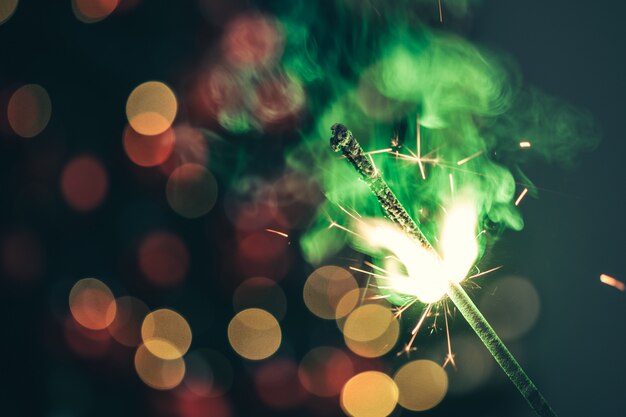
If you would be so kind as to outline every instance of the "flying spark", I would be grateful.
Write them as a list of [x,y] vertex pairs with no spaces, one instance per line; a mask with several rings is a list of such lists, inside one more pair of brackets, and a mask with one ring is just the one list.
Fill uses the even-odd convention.
[[615,278],[605,274],[601,274],[600,277],[600,281],[603,283],[613,287],[623,292],[626,290],[626,284],[623,282]]
[[531,143],[528,141],[521,141],[519,144],[520,148],[531,148]]
[[483,153],[483,151],[479,151],[457,162],[457,165],[462,165],[471,160],[477,157]]
[[520,194],[515,202],[515,206],[518,206],[527,193],[528,192],[528,188],[524,188],[524,189]]
[[265,229],[265,231],[287,238],[290,236],[286,233],[282,232],[272,229]]

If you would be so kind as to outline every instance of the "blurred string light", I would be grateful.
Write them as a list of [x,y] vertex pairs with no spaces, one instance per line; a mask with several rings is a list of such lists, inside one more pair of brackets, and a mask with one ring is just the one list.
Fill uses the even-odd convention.
[[298,372],[298,376],[302,385],[310,392],[315,395],[321,397],[330,397],[337,396],[346,382],[354,375],[354,366],[349,356],[343,351],[337,348],[328,346],[321,346],[310,350],[301,360]]
[[352,311],[345,322],[343,329],[344,339],[346,346],[355,353],[361,356],[369,358],[382,356],[390,351],[396,344],[398,339],[400,327],[397,319],[389,308],[374,304],[365,304]]
[[126,107],[126,113],[129,124],[135,131],[143,135],[150,136],[161,134],[170,128],[176,116],[178,105],[176,97],[173,91],[164,83],[157,81],[151,81],[140,84],[130,94],[127,100]]
[[221,42],[221,60],[198,73],[195,86],[190,97],[192,111],[199,121],[214,125],[216,123],[232,133],[241,133],[251,130],[277,131],[292,127],[301,115],[306,104],[306,94],[301,82],[294,74],[279,65],[284,49],[284,29],[279,21],[271,16],[255,13],[244,13],[230,20],[225,29]]
[[274,281],[268,278],[262,277],[254,277],[246,280],[238,286],[233,295],[233,305],[236,312],[255,307],[262,309],[270,313],[279,321],[283,319],[285,315],[287,307],[287,302],[285,294],[281,287]]
[[404,365],[394,374],[394,381],[398,389],[399,394],[398,401],[403,408],[414,411],[425,411],[433,408],[442,401],[446,394],[448,387],[448,378],[446,373],[441,366],[434,362],[429,360],[415,360]]
[[134,363],[136,371],[141,380],[147,385],[155,389],[162,390],[166,390],[174,388],[182,382],[185,374],[185,363],[181,356],[171,359],[164,359],[154,354],[149,348],[142,344],[140,345],[135,354]]
[[173,233],[164,231],[154,231],[145,237],[141,242],[138,249],[137,259],[139,268],[146,279],[151,283],[157,286],[167,287],[179,284],[185,277],[188,271],[190,262],[188,249],[182,239]]
[[0,25],[4,23],[11,18],[15,11],[18,5],[18,0],[0,0]]
[[399,396],[398,388],[393,380],[387,374],[377,371],[367,371],[356,375],[349,380],[344,386],[341,393],[340,402],[342,408],[347,415],[355,417],[385,417],[392,413],[396,406]]
[[162,359],[169,360],[180,358],[185,354],[191,345],[192,333],[187,321],[178,313],[169,309],[159,309],[148,314],[145,318],[141,327],[141,335],[145,348],[149,350],[151,354]]
[[27,283],[32,282],[39,278],[43,272],[46,262],[45,250],[38,236],[30,231],[24,230],[16,230],[4,236],[0,245],[0,261],[5,276],[18,282]]
[[103,20],[116,10],[120,0],[72,0],[72,9],[77,19],[84,23],[94,23]]
[[166,195],[168,203],[173,210],[180,215],[187,218],[197,218],[209,212],[213,207],[217,199],[218,189],[217,183],[212,173],[203,166],[198,164],[190,163],[182,165],[174,170],[168,179],[166,187]]
[[[316,269],[307,279],[304,285],[303,294],[304,301],[308,309],[315,315],[324,319],[332,320],[337,318],[337,307],[343,296],[352,290],[358,289],[358,285],[355,279],[350,272],[342,268],[336,266],[328,265]],[[349,312],[350,308],[345,307],[341,309],[342,314]],[[354,299],[354,308],[358,300]]]
[[270,16],[258,14],[245,14],[233,19],[228,25],[222,40],[223,52],[228,63],[237,68],[257,68],[267,66],[275,62],[283,52],[284,44],[284,34],[279,22]]
[[123,138],[123,144],[125,152],[130,160],[139,166],[146,167],[151,167],[161,165],[171,156],[176,144],[176,136],[173,129],[169,128],[158,134],[150,136],[141,134],[135,131],[131,126],[127,126],[124,131]]
[[35,84],[28,84],[19,88],[14,92],[9,100],[7,108],[7,116],[9,124],[14,132],[18,135],[24,138],[31,138],[37,135],[43,131],[49,122],[51,115],[51,103],[50,98],[47,92],[42,86]]
[[108,177],[106,171],[101,162],[92,156],[83,155],[74,158],[66,164],[61,175],[61,191],[68,205],[76,211],[85,212],[90,211],[98,207],[102,202],[106,196],[108,188]]
[[539,318],[540,306],[540,299],[533,285],[526,279],[519,277],[504,277],[487,286],[479,303],[481,310],[504,341],[514,341],[526,334],[535,324]]
[[164,174],[169,175],[177,168],[186,163],[192,163],[200,165],[206,165],[208,161],[208,148],[207,141],[199,130],[191,126],[185,124],[181,124],[174,127],[175,144],[170,156],[158,167]]
[[[109,306],[110,310],[114,304],[116,311],[114,319],[106,329],[117,342],[128,347],[136,347],[141,344],[141,326],[145,317],[149,313],[149,309],[143,301],[131,296],[124,296],[116,299],[116,303]],[[107,311],[108,316],[114,315],[112,311]]]
[[116,302],[111,291],[108,286],[101,281],[95,278],[87,278],[77,281],[69,293],[69,304],[71,313],[73,317],[78,323],[87,328],[93,330],[101,330],[106,328],[113,322],[116,312]]
[[282,339],[282,335],[280,325],[276,318],[266,311],[258,308],[250,308],[237,313],[230,322],[228,326],[228,339],[233,349],[241,356],[250,360],[260,360],[268,358],[276,352],[280,346]]
[[199,396],[210,398],[222,396],[226,394],[233,384],[234,375],[232,367],[228,359],[218,351],[210,349],[200,349],[189,353],[185,358],[186,366],[187,371],[183,382],[187,389]]
[[70,349],[79,356],[90,359],[98,359],[104,357],[109,352],[111,345],[111,337],[106,330],[95,330],[86,328],[71,317],[67,317],[63,323],[63,330],[65,341]]
[[298,365],[292,360],[284,357],[274,359],[263,364],[255,373],[255,385],[256,391],[260,399],[268,406],[276,410],[283,410],[292,409],[302,404],[308,398],[308,392],[303,388],[298,379]]

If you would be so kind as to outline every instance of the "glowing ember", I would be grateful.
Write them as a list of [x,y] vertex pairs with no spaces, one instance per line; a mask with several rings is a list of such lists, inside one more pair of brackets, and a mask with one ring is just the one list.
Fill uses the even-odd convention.
[[515,206],[518,206],[527,193],[528,192],[528,188],[524,188],[524,189],[520,194],[516,200],[515,202]]
[[600,277],[600,281],[603,283],[613,287],[623,292],[626,290],[626,285],[625,283],[615,278],[605,274],[601,274]]

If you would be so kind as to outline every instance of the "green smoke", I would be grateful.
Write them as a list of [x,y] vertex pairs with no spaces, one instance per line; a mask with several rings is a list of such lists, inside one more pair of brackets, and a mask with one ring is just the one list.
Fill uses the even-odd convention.
[[[278,64],[279,70],[305,88],[308,117],[300,123],[301,141],[286,154],[289,167],[316,179],[325,191],[327,201],[321,205],[301,243],[305,258],[312,263],[320,263],[340,250],[350,236],[332,224],[350,227],[350,218],[339,206],[365,217],[382,215],[379,205],[348,163],[329,150],[330,125],[338,121],[348,126],[368,152],[389,148],[394,134],[405,144],[397,151],[405,157],[384,153],[371,156],[377,167],[412,217],[419,221],[426,237],[435,244],[442,210],[452,200],[451,181],[455,190],[471,196],[479,212],[479,227],[489,232],[481,236],[481,249],[504,228],[519,230],[525,225],[514,200],[523,188],[535,189],[519,166],[532,155],[569,164],[577,152],[594,146],[598,139],[591,118],[580,110],[523,85],[515,68],[506,58],[500,57],[455,34],[432,29],[427,22],[439,21],[432,1],[337,1],[277,3],[275,8],[270,2],[267,12],[277,17],[285,37],[284,51]],[[421,149],[426,177],[423,181],[418,162],[407,157],[416,152],[417,117],[421,126]],[[468,1],[446,1],[451,18],[466,16],[470,10]],[[532,149],[520,149],[519,141],[531,141]],[[475,156],[463,164],[457,162]]]
[[[349,237],[347,233],[330,225],[334,222],[349,227],[349,217],[339,209],[339,205],[363,216],[381,216],[381,211],[376,201],[348,164],[328,149],[329,127],[337,121],[349,127],[367,151],[389,148],[391,137],[396,133],[405,146],[398,151],[405,155],[416,151],[417,116],[421,126],[421,155],[438,162],[424,162],[426,178],[424,182],[417,162],[389,154],[373,155],[376,166],[412,216],[420,221],[428,239],[436,242],[442,209],[453,199],[450,183],[452,177],[455,190],[470,194],[480,214],[479,227],[491,232],[480,237],[483,250],[489,236],[495,237],[504,228],[522,230],[524,223],[514,200],[524,187],[535,190],[518,165],[530,154],[569,164],[578,151],[593,147],[597,140],[591,118],[580,110],[523,85],[511,62],[454,34],[434,30],[415,19],[416,10],[423,10],[425,3],[420,2],[412,9],[406,1],[394,9],[387,1],[369,3],[389,15],[387,20],[369,10],[357,12],[355,2],[336,2],[332,12],[322,12],[310,4],[297,6],[297,15],[310,17],[308,21],[295,18],[293,14],[282,15],[287,41],[282,67],[306,85],[310,122],[304,129],[302,141],[288,155],[288,165],[315,177],[325,191],[327,198],[301,242],[305,258],[316,264],[339,251]],[[467,2],[456,2],[460,15],[468,11]],[[531,141],[532,149],[519,149],[521,140]],[[459,166],[458,161],[476,154],[474,158]],[[365,10],[367,2],[358,2]]]

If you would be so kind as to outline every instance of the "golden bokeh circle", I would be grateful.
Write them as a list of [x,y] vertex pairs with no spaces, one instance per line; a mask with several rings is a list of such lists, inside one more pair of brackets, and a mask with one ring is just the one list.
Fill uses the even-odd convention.
[[[358,288],[357,282],[349,271],[336,266],[329,265],[320,267],[310,274],[305,283],[303,291],[303,295],[304,301],[309,310],[315,315],[324,319],[336,319],[338,311],[337,308],[342,298],[350,291]],[[345,307],[341,312],[345,312]]]
[[31,138],[42,132],[48,124],[51,116],[51,111],[52,107],[50,98],[47,92],[42,86],[35,84],[28,84],[21,87],[14,92],[9,100],[7,107],[7,117],[9,124],[14,132],[18,135],[24,138]]
[[170,360],[161,358],[153,354],[150,349],[144,345],[140,345],[135,354],[134,363],[136,371],[141,380],[147,385],[155,389],[162,390],[166,390],[174,388],[180,384],[184,377],[185,373],[185,361],[180,357]]
[[341,393],[340,403],[342,408],[347,415],[354,417],[385,417],[392,413],[396,406],[399,394],[395,383],[389,376],[381,372],[375,371],[366,371],[355,376],[348,381],[344,386]]
[[281,328],[276,318],[266,311],[258,308],[251,308],[242,311],[235,315],[229,324],[228,329],[228,338],[231,345],[238,354],[247,359],[254,360],[261,360],[270,356],[276,352],[281,344],[282,338]]
[[171,127],[177,113],[178,105],[176,97],[172,90],[164,83],[156,81],[150,81],[139,85],[132,91],[128,98],[126,106],[126,111],[128,122],[135,131],[141,134],[150,136],[161,134]]
[[399,391],[399,403],[403,408],[414,411],[423,411],[431,409],[440,403],[446,395],[448,387],[448,378],[446,373],[440,365],[430,360],[417,360],[408,363],[401,367],[395,374],[394,379]]
[[94,278],[86,278],[78,281],[72,288],[69,295],[69,305],[71,313],[75,320],[84,327],[94,330],[101,330],[106,328],[112,323],[116,316],[116,302],[112,292],[106,284],[99,280]]
[[0,0],[0,25],[7,21],[14,13],[18,5],[19,0]]
[[191,330],[186,320],[178,313],[169,309],[160,309],[152,312],[145,317],[141,329],[141,334],[144,345],[152,354],[162,359],[171,360],[182,357],[186,353],[190,346],[192,338]]

